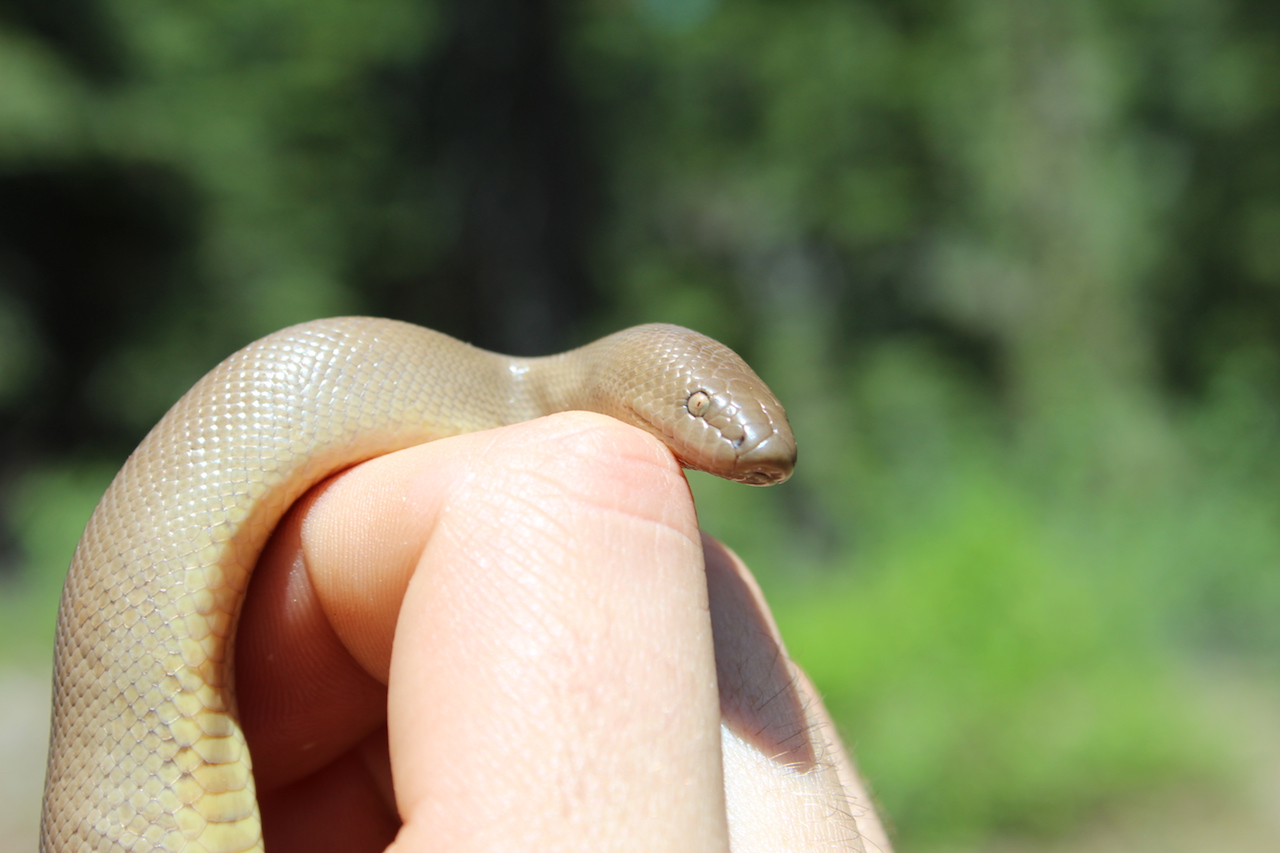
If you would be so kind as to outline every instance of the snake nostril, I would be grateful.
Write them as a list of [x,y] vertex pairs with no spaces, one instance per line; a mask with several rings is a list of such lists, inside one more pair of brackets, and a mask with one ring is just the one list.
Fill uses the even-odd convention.
[[743,439],[737,445],[745,452],[750,452],[771,439],[775,434],[775,429],[771,423],[748,423],[743,426]]

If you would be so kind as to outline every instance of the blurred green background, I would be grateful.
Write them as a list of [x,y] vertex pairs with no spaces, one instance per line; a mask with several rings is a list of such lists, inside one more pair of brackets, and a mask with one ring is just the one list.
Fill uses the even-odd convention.
[[183,389],[235,347],[289,323],[340,313],[395,315],[510,353],[551,352],[634,322],[665,320],[699,328],[741,351],[786,402],[799,438],[801,467],[787,486],[762,492],[695,478],[705,527],[741,552],[761,576],[794,655],[816,679],[905,851],[1269,851],[1280,849],[1280,120],[1280,5],[1260,0],[789,0],[240,0],[3,0],[0,24],[0,767],[0,851],[33,849],[47,710],[47,673],[56,596],[77,535],[116,465]]

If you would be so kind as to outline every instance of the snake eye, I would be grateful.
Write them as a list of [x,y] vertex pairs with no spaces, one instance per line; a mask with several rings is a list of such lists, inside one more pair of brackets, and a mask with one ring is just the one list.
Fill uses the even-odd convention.
[[711,400],[710,396],[703,390],[697,390],[690,395],[686,403],[686,408],[692,416],[701,418],[706,412],[710,406]]

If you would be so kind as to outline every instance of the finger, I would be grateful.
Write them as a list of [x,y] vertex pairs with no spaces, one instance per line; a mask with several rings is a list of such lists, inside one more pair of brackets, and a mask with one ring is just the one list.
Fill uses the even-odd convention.
[[687,485],[669,452],[646,435],[604,418],[576,413],[450,441],[445,454],[441,442],[361,466],[330,486],[312,508],[302,532],[308,570],[337,637],[366,671],[389,680],[389,730],[396,799],[404,822],[397,849],[458,851],[504,849],[715,851],[727,849],[720,756],[718,699],[700,542]]
[[788,658],[781,637],[754,578],[736,555],[710,537],[704,537],[707,575],[721,703],[726,804],[734,853],[779,853],[811,850],[890,851],[887,838],[819,697],[806,676]]
[[302,543],[302,528],[312,509],[333,481],[313,490],[293,507],[274,532],[252,576],[236,640],[236,680],[241,719],[251,751],[266,846],[274,853],[338,851],[345,853],[376,853],[392,842],[401,824],[394,802],[386,741],[386,685],[368,672],[345,647],[332,626],[312,582]]
[[393,841],[401,825],[392,794],[387,749],[387,734],[384,726],[376,729],[361,742],[344,751],[323,768],[293,783],[269,792],[262,798],[265,847],[273,853],[340,851],[344,853],[374,853],[385,850]]
[[236,682],[241,717],[254,761],[254,775],[260,798],[317,772],[386,724],[386,686],[352,655],[335,631],[313,585],[302,544],[302,529],[311,509],[327,488],[327,483],[300,500],[280,523],[258,562],[245,601],[236,641]]

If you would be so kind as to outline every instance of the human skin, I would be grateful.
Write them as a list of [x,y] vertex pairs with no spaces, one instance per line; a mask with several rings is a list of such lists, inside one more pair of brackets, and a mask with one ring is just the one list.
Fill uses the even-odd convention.
[[295,851],[653,851],[773,851],[890,850],[882,828],[812,685],[789,660],[757,585],[735,555],[699,531],[687,481],[668,450],[648,435],[605,417],[578,412],[434,442],[373,460],[330,479],[305,496],[278,527],[254,574],[234,652],[240,708],[254,763],[268,851]]

